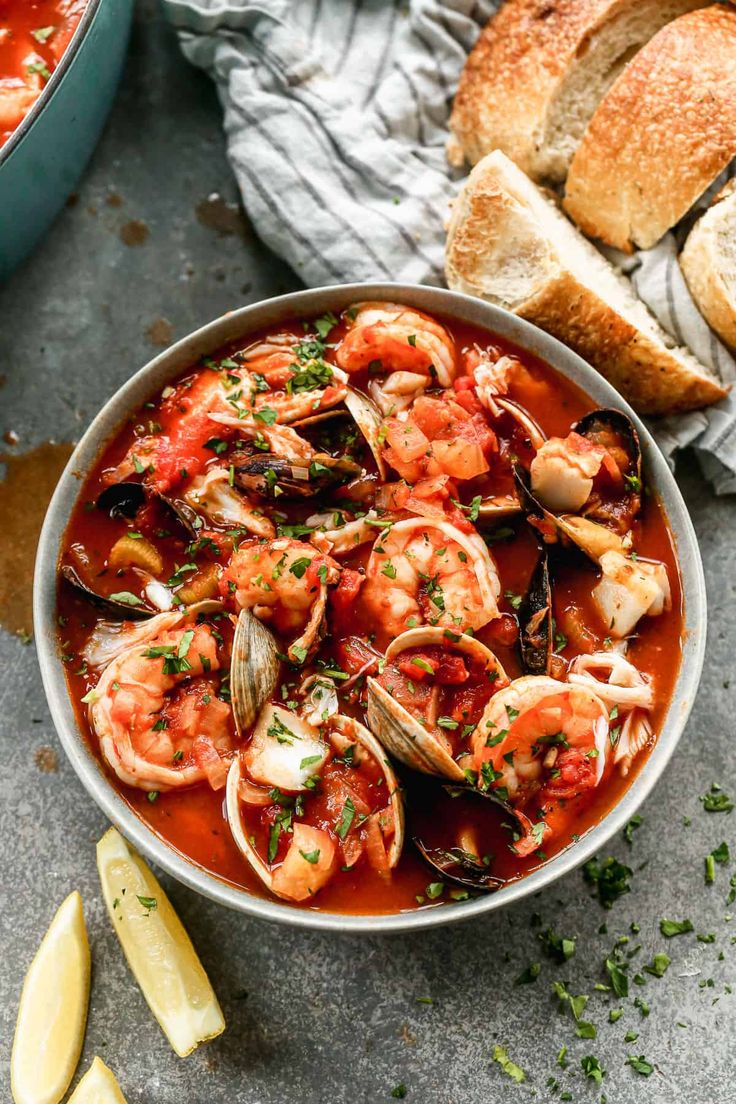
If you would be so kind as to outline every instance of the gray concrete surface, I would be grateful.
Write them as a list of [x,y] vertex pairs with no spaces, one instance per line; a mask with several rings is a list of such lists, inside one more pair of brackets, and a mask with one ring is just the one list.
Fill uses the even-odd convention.
[[[574,1101],[616,1104],[729,1104],[736,1098],[733,999],[736,923],[729,923],[725,901],[731,867],[719,867],[716,886],[704,887],[703,856],[724,839],[736,847],[736,815],[705,814],[698,799],[715,780],[734,793],[734,611],[736,502],[715,500],[686,457],[679,471],[703,550],[711,605],[709,642],[703,683],[690,725],[670,768],[643,810],[645,821],[630,846],[619,838],[611,851],[635,868],[631,893],[604,913],[577,871],[538,897],[485,921],[425,935],[381,940],[302,934],[245,920],[166,882],[220,996],[229,1025],[226,1035],[183,1062],[172,1054],[132,980],[103,911],[94,862],[94,844],[106,826],[61,755],[57,771],[39,771],[34,754],[41,745],[58,746],[46,709],[32,646],[0,630],[0,1064],[0,1100],[10,1100],[6,1069],[23,971],[58,902],[75,886],[83,894],[94,959],[93,988],[83,1067],[98,1053],[116,1071],[130,1104],[304,1104],[390,1101],[396,1085],[406,1085],[406,1100],[432,1104],[489,1104],[493,1101],[554,1100],[568,1090]],[[102,402],[154,349],[151,336],[180,335],[223,310],[295,286],[295,277],[260,246],[251,231],[223,234],[202,223],[196,209],[212,192],[235,199],[223,149],[216,98],[204,78],[184,65],[153,1],[140,4],[123,90],[75,205],[65,210],[42,247],[0,294],[0,430],[18,432],[17,454],[49,438],[73,441]],[[631,989],[650,1003],[651,1015],[594,989],[615,936],[628,933],[631,921],[640,924],[638,963],[665,949],[673,960],[665,977]],[[597,1040],[577,1040],[569,1013],[559,1013],[550,984],[560,978],[591,998],[584,1017],[598,1025]],[[536,914],[560,933],[577,939],[575,957],[560,967],[541,954],[533,919]],[[665,941],[657,930],[660,917],[691,918],[696,932],[716,934],[715,943],[698,942],[693,934]],[[498,1042],[527,1073],[524,1085],[513,1085],[491,1059]],[[584,1078],[579,1060],[596,1055],[607,1072],[601,1088]],[[646,1056],[656,1070],[646,1079],[624,1063],[628,1054]],[[543,968],[535,984],[514,985],[523,968],[539,960]],[[562,1045],[569,1046],[569,1069],[555,1066]],[[608,1008],[626,1009],[618,1023],[608,1024]]]

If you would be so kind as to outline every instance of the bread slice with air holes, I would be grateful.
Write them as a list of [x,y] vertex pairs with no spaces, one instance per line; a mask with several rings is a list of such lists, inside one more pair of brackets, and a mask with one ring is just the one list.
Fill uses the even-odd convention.
[[736,350],[736,180],[731,180],[718,195],[709,209],[701,217],[689,234],[680,257],[680,266],[695,302],[711,327],[727,345]]
[[447,151],[453,163],[462,163],[463,157],[473,164],[489,152],[499,147],[536,181],[564,182],[572,156],[596,107],[627,61],[668,21],[705,4],[708,0],[508,0],[490,20],[465,64],[452,114],[451,127],[454,137]]
[[555,204],[502,151],[495,151],[474,167],[454,205],[446,244],[446,274],[449,287],[497,304],[540,326],[586,359],[643,414],[661,415],[701,408],[722,398],[727,392],[718,379],[687,350],[677,347],[634,293],[632,287],[572,225]]
[[736,155],[736,7],[720,3],[682,16],[662,29],[629,63],[601,102],[590,121],[570,167],[565,190],[565,209],[584,232],[624,251],[651,247],[686,214]]

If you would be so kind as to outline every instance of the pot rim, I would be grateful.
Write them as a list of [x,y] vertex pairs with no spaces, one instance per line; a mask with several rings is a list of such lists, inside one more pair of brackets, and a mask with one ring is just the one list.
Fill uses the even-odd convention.
[[[467,295],[420,285],[382,282],[332,286],[289,293],[235,310],[197,329],[148,362],[114,393],[91,423],[70,458],[50,503],[39,540],[34,579],[34,630],[43,683],[51,714],[65,752],[86,790],[111,821],[145,855],[178,880],[208,898],[252,916],[307,929],[372,934],[425,929],[472,919],[533,895],[588,860],[622,829],[652,790],[667,765],[682,734],[697,691],[704,658],[707,612],[703,569],[695,531],[676,482],[648,429],[620,395],[588,364],[554,338],[503,309]],[[306,909],[252,895],[196,865],[150,829],[121,797],[88,746],[77,724],[58,647],[56,626],[57,570],[61,544],[81,483],[127,416],[189,365],[228,342],[289,317],[311,318],[365,300],[396,300],[422,310],[480,326],[541,358],[560,374],[578,384],[598,405],[621,408],[633,421],[640,435],[645,469],[667,515],[681,575],[685,628],[680,668],[673,695],[656,744],[621,800],[590,831],[535,871],[489,895],[468,901],[388,914],[347,914]]]
[[31,129],[33,125],[60,86],[66,73],[71,66],[92,24],[103,0],[88,0],[87,5],[61,59],[33,105],[5,143],[0,149],[0,170]]

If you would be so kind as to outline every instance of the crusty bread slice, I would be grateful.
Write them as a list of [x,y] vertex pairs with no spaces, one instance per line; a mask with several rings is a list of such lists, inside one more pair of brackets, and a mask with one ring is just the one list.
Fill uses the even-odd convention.
[[736,155],[736,9],[718,4],[683,16],[662,29],[625,68],[592,117],[569,169],[564,207],[585,233],[624,250],[651,247],[686,213]]
[[557,337],[599,370],[641,413],[657,415],[702,408],[727,394],[719,380],[688,351],[677,347],[635,295],[631,286],[575,228],[558,208],[499,150],[484,158],[471,173],[455,203],[448,232],[445,273],[450,287],[505,307]]
[[490,20],[465,65],[450,122],[455,140],[448,153],[455,163],[465,158],[473,164],[493,149],[501,149],[535,180],[564,181],[571,160],[592,113],[627,61],[667,22],[688,11],[704,5],[709,0],[507,0]]
[[726,344],[736,349],[736,180],[732,180],[716,197],[713,204],[699,220],[689,235],[680,257],[680,265],[691,293],[698,307],[710,325]]

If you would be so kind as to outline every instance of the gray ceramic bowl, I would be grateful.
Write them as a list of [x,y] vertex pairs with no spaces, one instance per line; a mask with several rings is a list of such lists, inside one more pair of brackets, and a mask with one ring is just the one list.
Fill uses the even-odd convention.
[[[486,914],[538,891],[593,856],[630,819],[660,777],[682,733],[698,687],[706,634],[706,600],[701,559],[695,534],[677,485],[648,431],[615,390],[587,364],[550,336],[507,312],[467,296],[438,289],[394,284],[344,286],[297,292],[238,310],[201,328],[143,367],[114,395],[97,416],[72,455],[51,502],[40,539],[35,574],[34,627],[41,670],[52,717],[68,757],[87,791],[121,832],[147,856],[187,886],[223,904],[258,917],[315,929],[376,933],[428,928]],[[312,318],[330,310],[336,312],[361,299],[395,300],[489,329],[542,358],[588,393],[599,406],[618,406],[633,419],[641,436],[647,480],[661,498],[675,538],[682,575],[686,629],[681,670],[675,693],[655,749],[621,801],[596,827],[536,872],[496,893],[464,903],[384,916],[354,916],[301,909],[255,896],[222,881],[189,861],[157,836],[130,810],[90,751],[78,727],[68,693],[56,635],[57,565],[64,531],[80,488],[78,473],[85,477],[123,421],[185,368],[225,344],[292,316]]]

